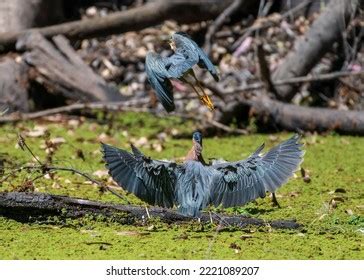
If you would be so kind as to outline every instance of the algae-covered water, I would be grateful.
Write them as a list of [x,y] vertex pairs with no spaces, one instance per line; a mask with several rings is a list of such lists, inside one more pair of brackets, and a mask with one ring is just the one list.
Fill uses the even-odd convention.
[[[265,227],[251,227],[243,229],[227,228],[218,232],[215,225],[208,225],[202,228],[197,222],[175,225],[168,225],[154,220],[140,226],[128,226],[109,221],[87,218],[57,222],[57,217],[52,217],[48,221],[37,221],[30,223],[22,223],[0,216],[0,259],[364,259],[364,138],[331,134],[324,136],[311,135],[303,137],[306,153],[302,166],[310,177],[304,181],[300,172],[277,192],[280,208],[272,207],[269,196],[235,209],[217,210],[248,215],[266,220],[283,219],[295,219],[304,226],[298,230],[282,230]],[[42,160],[51,157],[53,165],[76,168],[107,181],[99,149],[99,141],[126,148],[129,142],[137,143],[145,154],[158,159],[181,159],[192,144],[189,138],[194,128],[194,124],[173,117],[161,119],[145,114],[134,114],[128,113],[106,120],[101,117],[97,122],[78,118],[53,117],[47,121],[27,122],[0,126],[0,159],[4,164],[5,174],[18,166],[33,162],[31,156],[17,145],[17,134],[21,131],[32,151]],[[21,172],[0,184],[0,191],[30,191],[51,193],[117,203],[125,203],[111,193],[102,191],[82,177],[64,172],[56,172],[52,178],[29,172]],[[262,143],[266,142],[266,149],[291,136],[290,132],[275,134],[254,134],[247,136],[213,137],[204,139],[204,158],[222,158],[231,161],[245,158]],[[145,205],[132,195],[126,195],[129,201],[136,204]]]

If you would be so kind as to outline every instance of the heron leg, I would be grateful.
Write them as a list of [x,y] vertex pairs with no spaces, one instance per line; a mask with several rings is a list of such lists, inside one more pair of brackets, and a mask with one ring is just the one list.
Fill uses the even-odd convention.
[[192,68],[186,73],[192,76],[196,82],[196,85],[199,87],[203,94],[202,97],[200,94],[199,96],[202,103],[206,105],[211,111],[214,110],[214,106],[211,99],[210,98],[205,92],[200,82],[197,78]]
[[273,206],[280,208],[281,208],[280,205],[277,200],[275,193],[273,191],[272,196],[272,202]]
[[202,96],[200,94],[191,82],[189,82],[186,78],[182,77],[181,76],[180,80],[185,83],[191,86],[191,87],[196,93],[199,97],[201,100]]

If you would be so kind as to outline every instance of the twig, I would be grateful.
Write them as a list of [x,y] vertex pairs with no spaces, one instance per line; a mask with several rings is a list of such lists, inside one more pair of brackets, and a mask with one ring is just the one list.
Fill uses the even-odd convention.
[[[364,70],[359,71],[341,71],[318,75],[310,75],[299,77],[274,81],[272,82],[274,86],[280,85],[291,84],[295,84],[307,82],[332,80],[343,77],[350,76],[364,75]],[[224,96],[229,95],[240,92],[253,90],[260,89],[264,87],[264,83],[260,82],[255,83],[244,86],[241,86],[236,88],[230,89],[225,90],[213,85],[206,85],[207,88],[214,92],[218,92],[218,94]],[[0,120],[1,123],[1,117]]]
[[308,0],[304,1],[282,14],[282,19],[285,18],[294,16],[294,15],[302,9],[306,7],[308,5],[310,5],[313,0]]
[[[142,98],[140,99],[127,101],[107,102],[101,102],[75,103],[70,105],[62,106],[50,109],[43,110],[32,113],[23,113],[17,112],[4,116],[0,116],[0,123],[15,122],[36,119],[52,115],[63,113],[69,113],[84,110],[104,110],[121,112],[125,111],[130,112],[146,112],[153,113],[153,109],[143,108],[140,106],[146,105],[150,102],[150,98]],[[192,99],[196,96],[186,96],[179,98],[174,99],[176,100]]]
[[199,117],[195,115],[191,115],[179,113],[175,113],[175,115],[182,118],[187,119],[193,120],[197,122],[204,122],[216,127],[224,131],[229,133],[246,135],[249,134],[248,130],[236,128],[233,128],[226,125],[215,120],[201,117]]
[[249,134],[248,130],[245,129],[235,128],[230,127],[215,120],[206,120],[206,122],[226,132],[234,134],[240,134],[245,135]]
[[230,17],[242,4],[243,0],[234,0],[216,19],[209,27],[206,33],[205,40],[205,44],[204,48],[206,53],[210,56],[212,45],[212,38],[214,35],[221,27],[228,17]]
[[144,108],[136,108],[135,106],[148,103],[150,98],[144,98],[137,100],[132,101],[110,102],[102,102],[80,103],[75,103],[70,105],[49,109],[44,110],[32,113],[16,113],[10,114],[6,116],[0,117],[0,123],[35,119],[56,114],[63,113],[68,113],[76,111],[85,110],[102,109],[106,109],[110,111],[127,111],[144,112],[149,111]]
[[[274,20],[270,20],[258,25],[253,25],[249,27],[244,30],[242,35],[238,38],[232,46],[230,50],[232,52],[236,50],[246,38],[256,31],[260,31],[269,27],[278,22]],[[281,15],[280,20],[280,21],[286,18],[290,17],[308,5],[313,1],[311,0],[306,0],[296,6],[288,11]]]
[[21,134],[19,134],[18,137],[18,143],[21,149],[23,150],[27,150],[38,163],[43,166],[44,165],[35,155],[25,141],[25,140]]
[[[113,189],[99,181],[96,180],[86,173],[84,173],[76,169],[72,168],[63,167],[51,166],[45,166],[43,164],[39,165],[26,165],[16,169],[14,169],[3,177],[0,181],[1,182],[2,182],[6,181],[9,177],[14,175],[14,174],[23,170],[39,170],[43,173],[48,173],[52,171],[66,171],[78,174],[79,175],[84,177],[93,183],[105,189],[106,189],[112,193],[116,196],[123,200],[128,204],[130,204],[128,200],[123,196],[114,191]],[[32,180],[33,181],[38,178],[42,176],[39,176]]]
[[275,93],[273,94],[277,96],[277,92],[272,82],[268,61],[266,60],[265,51],[263,48],[263,44],[261,40],[257,40],[256,49],[256,55],[258,60],[259,70],[260,79],[261,79],[267,92]]
[[340,71],[317,75],[309,75],[300,77],[296,77],[287,79],[278,80],[273,82],[275,86],[276,85],[279,85],[290,84],[307,82],[320,81],[330,80],[348,76],[357,76],[364,75],[364,70],[360,70],[362,71]]
[[[9,177],[22,170],[32,170],[36,169],[41,171],[44,174],[48,173],[52,171],[66,171],[70,172],[75,173],[84,177],[91,181],[93,183],[105,189],[106,189],[129,204],[128,200],[123,196],[122,196],[103,183],[92,178],[89,174],[85,173],[73,168],[64,167],[50,166],[46,164],[41,162],[35,155],[28,145],[27,144],[24,138],[20,135],[19,136],[19,142],[18,140],[19,145],[24,151],[28,151],[31,155],[38,163],[40,165],[27,166],[23,166],[19,168],[13,170],[8,174],[4,176],[3,177],[0,181],[1,182],[3,182],[9,178]],[[38,176],[37,179],[39,178]]]

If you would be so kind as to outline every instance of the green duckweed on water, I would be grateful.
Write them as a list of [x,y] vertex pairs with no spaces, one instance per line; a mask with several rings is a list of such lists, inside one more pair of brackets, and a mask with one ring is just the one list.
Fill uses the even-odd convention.
[[[302,166],[308,173],[311,180],[308,184],[302,178],[300,172],[277,192],[281,208],[272,207],[269,197],[259,199],[244,206],[220,211],[244,214],[266,220],[283,219],[295,219],[304,226],[298,230],[281,230],[268,227],[251,227],[243,229],[230,228],[217,232],[215,225],[207,225],[202,228],[197,222],[175,225],[170,225],[155,221],[140,226],[122,225],[115,222],[85,217],[75,220],[57,221],[57,217],[50,218],[48,222],[42,221],[23,223],[0,216],[0,259],[364,259],[364,160],[364,138],[331,134],[326,136],[307,136],[303,138],[306,152]],[[107,122],[64,118],[40,122],[25,122],[14,125],[10,124],[0,126],[0,159],[4,162],[5,174],[12,168],[32,161],[31,156],[17,146],[17,133],[22,132],[29,146],[40,159],[52,158],[52,164],[75,168],[91,174],[102,176],[107,180],[99,146],[100,141],[127,149],[130,141],[137,142],[144,153],[154,158],[180,160],[190,147],[190,136],[193,130],[193,124],[173,117],[161,119],[145,114],[120,114],[111,125]],[[124,203],[108,192],[101,192],[99,188],[80,176],[58,171],[53,178],[42,176],[31,184],[25,184],[40,174],[21,172],[0,184],[0,191],[33,191],[57,194],[115,203]],[[230,161],[245,158],[262,143],[266,142],[266,149],[289,137],[290,133],[205,138],[204,158],[223,158]],[[128,200],[135,204],[145,204],[129,193]],[[55,148],[45,144],[47,140],[56,143]],[[171,135],[187,135],[179,140]]]

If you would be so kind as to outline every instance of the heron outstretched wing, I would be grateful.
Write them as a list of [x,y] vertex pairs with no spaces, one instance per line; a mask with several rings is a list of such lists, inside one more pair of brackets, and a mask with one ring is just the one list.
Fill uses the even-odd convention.
[[158,100],[160,101],[167,112],[172,112],[175,108],[173,94],[173,87],[169,79],[171,76],[166,69],[166,60],[159,55],[153,52],[149,52],[146,57],[145,66],[148,79],[151,85],[156,92]]
[[[176,42],[177,51],[175,52],[184,56],[189,65],[189,68],[185,70],[187,70],[197,64],[202,68],[204,68],[208,70],[215,80],[215,81],[219,81],[218,73],[215,67],[204,51],[186,34],[182,32],[177,32],[173,35]],[[187,66],[187,63],[183,64]]]
[[156,205],[169,208],[173,207],[174,203],[174,193],[176,176],[174,170],[178,167],[175,163],[153,160],[145,156],[136,148],[132,145],[133,154],[121,149],[104,144],[102,144],[102,150],[109,173],[115,181],[129,192],[133,193],[142,200],[152,205]]
[[273,192],[288,180],[298,168],[302,160],[304,152],[301,148],[303,146],[299,142],[299,135],[294,135],[293,137],[283,142],[270,150],[262,156],[260,154],[265,145],[260,146],[255,153],[245,160],[236,162],[212,165],[211,168],[213,168],[218,172],[211,186],[210,197],[210,202],[216,206],[221,204],[225,207],[235,206],[244,204],[259,197],[264,197],[266,191]]

